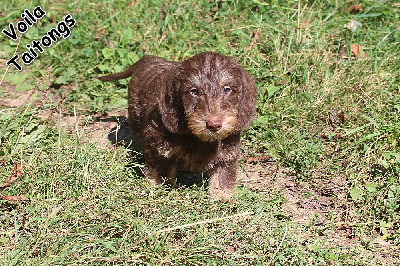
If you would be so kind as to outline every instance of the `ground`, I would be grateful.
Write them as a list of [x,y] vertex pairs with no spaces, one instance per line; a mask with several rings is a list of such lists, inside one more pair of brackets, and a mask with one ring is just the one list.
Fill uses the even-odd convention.
[[[400,251],[399,247],[392,244],[382,239],[379,233],[375,232],[375,238],[372,242],[368,239],[361,239],[354,234],[354,225],[347,223],[345,218],[354,215],[346,206],[348,197],[349,185],[347,181],[340,177],[322,175],[318,178],[310,181],[301,180],[287,167],[273,157],[260,154],[258,157],[252,157],[244,153],[238,173],[238,184],[243,186],[261,195],[268,201],[272,195],[281,195],[284,199],[283,210],[286,217],[282,218],[307,226],[310,236],[317,232],[318,237],[326,241],[328,247],[341,246],[355,248],[365,248],[365,242],[370,242],[369,247],[378,264],[395,264],[398,258],[395,254]],[[84,143],[95,142],[100,149],[113,149],[119,146],[127,146],[133,138],[126,121],[127,117],[127,110],[120,111],[116,110],[106,113],[98,113],[90,116],[84,115],[70,115],[52,110],[43,110],[38,113],[39,117],[51,121],[67,132],[73,132],[82,137],[81,141]],[[14,87],[6,84],[7,88],[5,95],[0,101],[0,106],[7,108],[18,108],[29,103],[32,96],[29,92],[19,93],[13,91]],[[61,101],[60,97],[53,96],[53,100]]]

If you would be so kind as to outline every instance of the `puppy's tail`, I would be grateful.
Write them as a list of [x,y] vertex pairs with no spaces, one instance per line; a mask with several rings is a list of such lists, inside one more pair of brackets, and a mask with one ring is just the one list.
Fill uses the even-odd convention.
[[132,65],[126,70],[122,72],[117,73],[104,76],[98,77],[94,77],[104,82],[117,80],[126,78],[131,77],[134,71],[135,67],[136,66]]

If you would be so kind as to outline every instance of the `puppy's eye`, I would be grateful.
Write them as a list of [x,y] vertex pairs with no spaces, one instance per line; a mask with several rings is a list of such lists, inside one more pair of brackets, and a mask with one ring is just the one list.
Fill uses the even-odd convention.
[[228,93],[232,91],[231,87],[229,86],[224,86],[223,89],[224,93]]
[[190,92],[191,95],[197,96],[199,94],[199,90],[196,88],[191,88],[189,92]]

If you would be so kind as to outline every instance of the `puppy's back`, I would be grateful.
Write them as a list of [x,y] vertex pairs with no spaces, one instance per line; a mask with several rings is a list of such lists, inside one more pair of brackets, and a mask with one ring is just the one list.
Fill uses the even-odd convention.
[[158,104],[163,96],[165,91],[171,84],[172,80],[179,65],[179,63],[165,60],[156,56],[146,55],[129,68],[132,77],[128,86],[128,104],[129,120],[132,130],[140,135],[145,126],[153,119],[154,111],[158,109]]
[[156,56],[149,55],[145,55],[125,71],[95,78],[105,82],[109,81],[113,81],[126,78],[131,77],[128,87],[128,104],[129,120],[132,130],[140,135],[144,127],[149,121],[153,112],[157,107],[163,92],[170,81],[170,79],[174,74],[179,64],[176,62],[166,60]]

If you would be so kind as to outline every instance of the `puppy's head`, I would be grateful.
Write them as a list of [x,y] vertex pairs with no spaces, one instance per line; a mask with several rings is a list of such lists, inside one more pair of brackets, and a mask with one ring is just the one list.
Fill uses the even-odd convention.
[[[169,93],[174,95],[168,96],[170,104],[166,109],[174,109],[178,119],[168,119],[171,121],[176,120],[175,127],[166,125],[170,130],[177,133],[183,127],[203,141],[208,142],[213,142],[223,139],[236,132],[240,131],[246,127],[251,123],[254,116],[257,91],[255,84],[249,75],[233,58],[220,55],[220,54],[207,52],[199,54],[181,63],[173,79]],[[163,119],[164,123],[168,123],[167,119]]]

